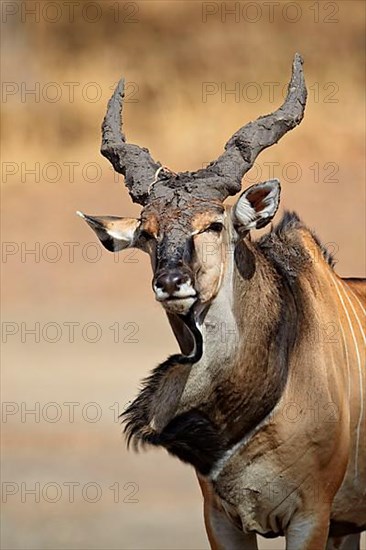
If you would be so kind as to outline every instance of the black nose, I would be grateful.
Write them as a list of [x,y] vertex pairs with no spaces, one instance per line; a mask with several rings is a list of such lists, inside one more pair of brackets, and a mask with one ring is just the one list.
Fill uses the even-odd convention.
[[154,286],[171,295],[178,291],[183,284],[189,282],[190,278],[188,274],[180,270],[172,270],[163,272],[157,275],[154,282]]

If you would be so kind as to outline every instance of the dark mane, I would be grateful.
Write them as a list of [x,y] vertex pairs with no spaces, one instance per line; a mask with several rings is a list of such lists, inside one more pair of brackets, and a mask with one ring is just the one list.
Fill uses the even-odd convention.
[[302,222],[298,215],[294,212],[286,211],[277,225],[272,228],[271,232],[265,235],[257,241],[257,246],[276,268],[279,272],[291,281],[294,281],[305,266],[309,264],[310,260],[309,254],[298,235],[297,230],[304,229],[310,233],[318,250],[326,262],[333,268],[335,264],[335,261],[331,254],[321,242],[317,235]]

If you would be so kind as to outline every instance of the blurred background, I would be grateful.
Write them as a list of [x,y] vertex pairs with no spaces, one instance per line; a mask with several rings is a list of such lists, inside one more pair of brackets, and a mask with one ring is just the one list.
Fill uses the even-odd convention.
[[[218,156],[228,138],[245,122],[272,111],[281,103],[296,50],[303,54],[309,94],[305,117],[299,128],[285,136],[279,144],[262,153],[242,184],[246,185],[275,176],[282,182],[282,208],[296,210],[336,255],[338,273],[343,276],[365,276],[364,53],[365,3],[357,1],[321,2],[171,2],[8,1],[1,2],[2,18],[2,184],[2,478],[3,498],[2,549],[207,549],[199,489],[192,470],[158,450],[137,455],[126,451],[117,415],[136,394],[142,377],[178,348],[163,313],[152,297],[149,261],[140,253],[125,252],[115,256],[100,248],[87,226],[74,214],[77,209],[91,214],[138,215],[139,208],[132,204],[121,180],[99,154],[101,123],[109,96],[121,75],[126,76],[125,130],[130,141],[149,147],[154,157],[174,170],[197,169]],[[261,549],[284,548],[283,540],[260,540]]]

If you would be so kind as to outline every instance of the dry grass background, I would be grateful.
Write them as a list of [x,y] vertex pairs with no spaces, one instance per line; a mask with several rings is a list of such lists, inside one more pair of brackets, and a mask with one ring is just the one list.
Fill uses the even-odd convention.
[[[198,489],[192,471],[158,450],[137,456],[126,452],[114,414],[135,395],[139,381],[149,370],[177,348],[170,329],[151,292],[149,262],[143,255],[119,255],[119,262],[105,251],[92,263],[94,238],[74,213],[78,208],[92,214],[137,214],[121,182],[115,182],[107,161],[99,155],[100,125],[112,87],[123,73],[137,92],[125,108],[125,130],[130,140],[149,147],[154,157],[175,170],[194,169],[216,157],[229,136],[246,121],[273,110],[282,100],[277,86],[272,103],[265,82],[288,83],[292,55],[298,50],[304,57],[309,96],[305,118],[301,126],[257,159],[264,178],[269,176],[267,163],[278,162],[274,174],[283,181],[282,205],[298,211],[305,220],[335,252],[340,275],[365,276],[364,71],[364,3],[356,1],[322,2],[296,2],[302,16],[294,24],[285,20],[295,15],[282,1],[270,23],[266,5],[258,2],[262,16],[253,24],[254,12],[244,12],[247,2],[241,2],[239,21],[228,15],[222,22],[224,4],[210,2],[219,12],[203,21],[204,2],[98,2],[101,18],[92,24],[93,8],[81,15],[88,2],[79,2],[72,22],[65,2],[58,1],[61,20],[51,23],[57,12],[45,2],[2,2],[20,10],[3,24],[1,57],[3,86],[2,141],[2,320],[17,332],[3,344],[2,400],[20,411],[3,418],[2,479],[20,490],[3,504],[2,548],[7,549],[47,548],[52,549],[173,549],[207,548]],[[203,101],[202,88],[208,82],[231,89],[254,81],[262,94],[256,103],[217,93]],[[55,493],[40,495],[40,503],[21,492],[38,482],[43,490],[46,483],[57,483],[63,491],[59,502],[48,502]],[[41,331],[49,322],[58,323],[61,338],[53,344],[55,326],[37,341],[24,331],[39,322]],[[63,416],[56,422],[49,422],[56,409],[46,408],[39,418],[21,415],[21,410],[54,402]],[[103,495],[94,505],[82,498],[81,489],[88,482],[98,483]],[[96,402],[103,414],[94,424],[81,415],[83,405]],[[81,329],[90,321],[100,324],[101,337],[95,344],[86,341],[94,336],[92,329],[83,337]],[[295,172],[285,172],[288,162],[297,162],[302,173],[297,182],[289,181]],[[97,163],[100,177],[93,183],[93,168],[85,175],[86,163]],[[74,502],[69,502],[66,482],[77,482]],[[22,10],[31,6],[41,11],[39,23]],[[127,483],[137,484],[136,502],[129,502]],[[261,541],[261,548],[281,548],[282,541]],[[70,341],[65,323],[76,322],[74,342]],[[120,501],[115,504],[110,486],[120,483]],[[67,402],[76,402],[74,423],[69,421]],[[25,242],[30,249],[39,246],[39,257],[24,254]],[[25,172],[39,163],[40,180]],[[111,325],[120,326],[119,343],[115,343]],[[40,91],[39,99],[23,92],[36,86]],[[74,182],[69,176],[69,163],[76,163]],[[320,166],[319,182],[314,179],[314,163]],[[136,327],[135,343],[128,341],[128,333]],[[74,260],[69,255],[70,242],[76,243]],[[319,6],[319,23],[314,21],[314,4]],[[327,180],[333,165],[337,170],[333,182]],[[245,177],[248,184],[256,179],[253,171]],[[73,100],[69,97],[70,83],[75,83]],[[57,101],[50,101],[56,92],[62,95]],[[55,261],[50,261],[56,252],[61,256]],[[226,2],[228,9],[239,3]],[[96,89],[101,97],[93,101]],[[5,256],[12,246],[14,255]],[[324,23],[326,17],[338,20]],[[52,182],[57,170],[60,178]],[[116,5],[120,11],[116,22]]]

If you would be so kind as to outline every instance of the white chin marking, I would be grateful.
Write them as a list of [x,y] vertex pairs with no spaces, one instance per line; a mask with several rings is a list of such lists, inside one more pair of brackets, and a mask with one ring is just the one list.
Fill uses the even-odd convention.
[[168,299],[160,302],[166,310],[172,313],[181,314],[186,314],[194,303],[195,303],[196,299],[194,296],[189,298],[173,299],[170,300]]

